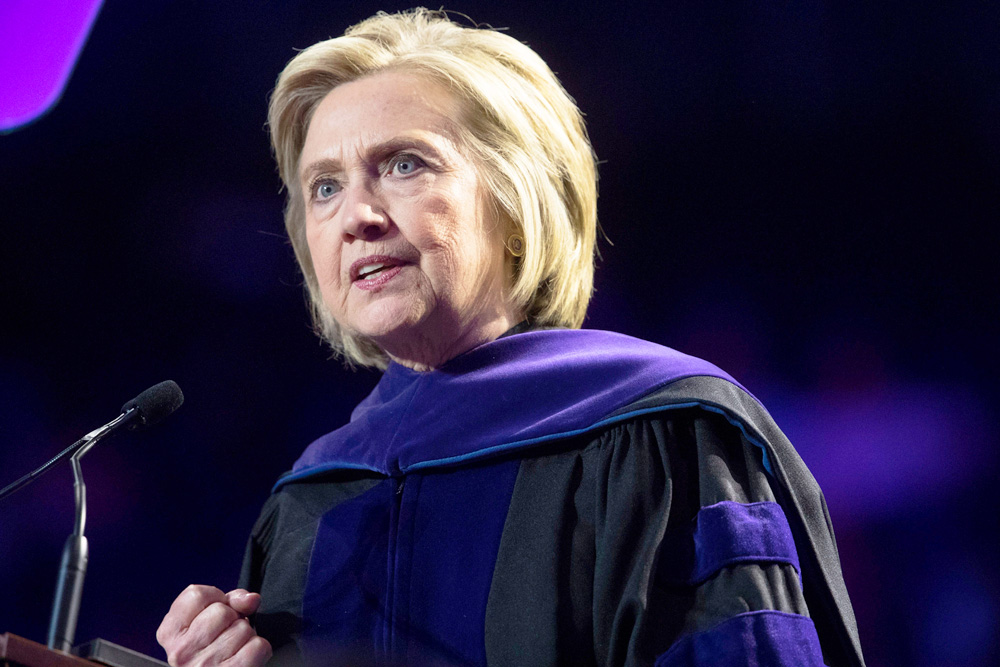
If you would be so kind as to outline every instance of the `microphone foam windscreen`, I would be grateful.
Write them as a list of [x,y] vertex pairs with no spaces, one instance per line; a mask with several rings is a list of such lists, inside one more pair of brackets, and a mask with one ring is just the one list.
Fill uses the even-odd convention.
[[134,424],[133,428],[144,427],[157,423],[180,407],[184,399],[183,394],[178,385],[173,381],[168,380],[157,384],[146,390],[124,405],[122,409],[123,413],[133,409],[138,412],[139,418]]

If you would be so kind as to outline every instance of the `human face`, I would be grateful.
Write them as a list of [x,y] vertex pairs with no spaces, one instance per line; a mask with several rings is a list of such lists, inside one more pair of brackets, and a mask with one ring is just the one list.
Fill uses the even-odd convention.
[[300,160],[299,178],[305,205],[307,242],[324,303],[336,321],[347,330],[372,339],[395,360],[416,369],[433,368],[476,345],[497,337],[517,321],[505,299],[503,246],[498,226],[487,210],[476,167],[460,147],[453,128],[462,120],[462,107],[444,87],[424,77],[404,72],[385,72],[340,85],[323,98],[310,123]]

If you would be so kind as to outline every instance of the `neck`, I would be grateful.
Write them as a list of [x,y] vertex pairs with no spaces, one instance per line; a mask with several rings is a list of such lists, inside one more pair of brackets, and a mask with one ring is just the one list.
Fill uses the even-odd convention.
[[459,331],[457,335],[441,335],[439,331],[417,331],[401,337],[397,344],[387,342],[381,346],[394,362],[418,372],[426,372],[438,368],[448,361],[478,346],[498,338],[524,318],[512,312],[504,312],[480,322],[472,322],[463,327],[452,328],[451,331]]

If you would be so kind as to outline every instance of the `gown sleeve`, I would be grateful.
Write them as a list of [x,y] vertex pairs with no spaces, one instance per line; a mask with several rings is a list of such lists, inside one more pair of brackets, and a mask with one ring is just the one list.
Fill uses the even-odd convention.
[[636,419],[611,428],[601,435],[594,488],[593,521],[595,540],[593,596],[595,662],[600,665],[653,665],[667,667],[702,665],[756,665],[804,667],[823,664],[819,641],[803,594],[798,555],[782,506],[777,502],[759,449],[746,441],[740,430],[718,415],[695,409],[674,412],[669,418]]
[[247,541],[238,582],[238,586],[253,592],[260,592],[265,568],[265,563],[269,555],[277,511],[277,503],[272,496],[265,503]]
[[301,631],[301,594],[311,541],[300,537],[309,533],[308,517],[287,493],[269,496],[248,540],[239,579],[239,586],[262,595],[262,605],[250,619],[257,633],[271,643],[275,658],[272,664],[301,664],[297,651],[295,639]]

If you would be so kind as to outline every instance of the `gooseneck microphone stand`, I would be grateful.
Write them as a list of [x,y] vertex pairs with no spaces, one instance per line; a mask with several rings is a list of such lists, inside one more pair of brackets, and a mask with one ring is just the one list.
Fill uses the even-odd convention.
[[87,658],[93,662],[114,667],[168,667],[166,663],[102,639],[96,639],[78,647],[73,647],[88,561],[88,543],[84,533],[87,515],[85,486],[80,461],[100,440],[126,427],[135,430],[155,424],[176,410],[184,401],[183,393],[174,381],[165,381],[151,387],[124,405],[120,413],[114,420],[91,432],[38,468],[0,490],[0,500],[23,488],[61,461],[70,458],[74,477],[75,513],[74,528],[65,545],[61,561],[47,640],[48,648],[10,633],[0,634],[0,665],[40,667],[44,665],[67,664],[68,656],[52,660],[60,652]]
[[70,458],[74,477],[75,515],[74,530],[67,540],[63,551],[47,640],[48,647],[70,653],[73,646],[88,561],[88,543],[84,533],[86,521],[86,487],[83,479],[80,459],[105,435],[109,433],[123,421],[132,419],[135,411],[131,410],[120,415],[110,423],[84,436],[84,442]]

